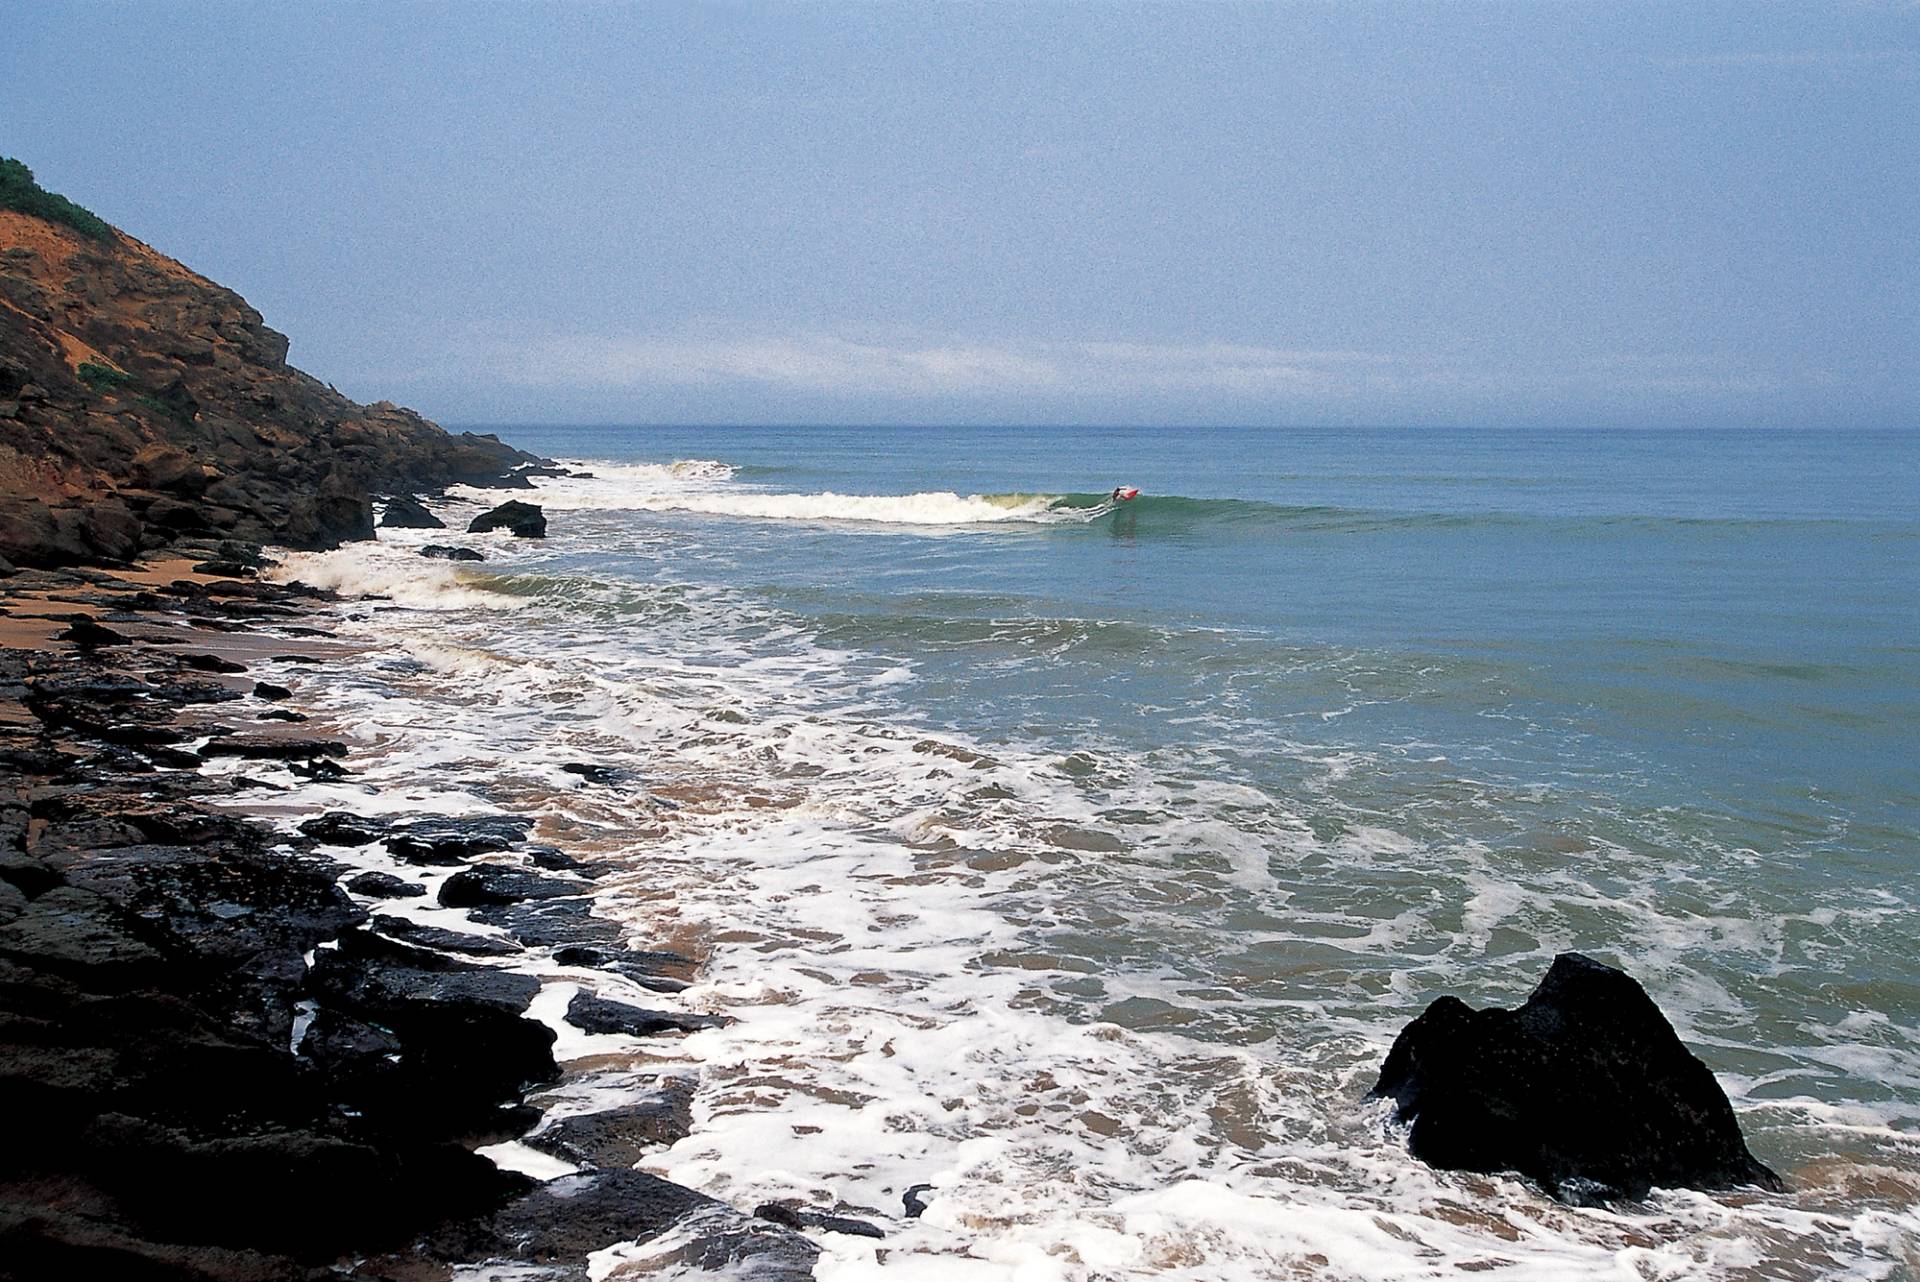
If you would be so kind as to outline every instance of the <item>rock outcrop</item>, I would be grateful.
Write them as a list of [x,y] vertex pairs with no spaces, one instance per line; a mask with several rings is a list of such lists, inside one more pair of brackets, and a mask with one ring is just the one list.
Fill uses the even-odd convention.
[[380,522],[381,527],[425,529],[445,529],[445,524],[417,499],[402,495],[387,500]]
[[[561,1071],[554,1028],[529,1013],[545,982],[574,985],[566,1016],[578,1028],[651,1039],[715,1026],[716,1016],[617,1000],[637,983],[679,990],[695,964],[682,954],[630,947],[624,926],[595,912],[592,863],[528,840],[531,822],[515,815],[311,816],[294,832],[227,809],[233,787],[272,788],[338,758],[339,741],[259,728],[248,713],[301,695],[249,677],[246,662],[203,651],[236,629],[246,659],[317,632],[301,609],[331,596],[300,585],[178,581],[156,588],[100,571],[25,570],[0,581],[0,609],[52,636],[74,607],[98,611],[122,641],[101,647],[48,639],[46,649],[0,651],[0,964],[0,1108],[10,1128],[0,1150],[0,1279],[105,1277],[220,1282],[411,1282],[459,1275],[586,1279],[596,1253],[635,1241],[648,1268],[803,1280],[819,1251],[789,1224],[825,1232],[824,1221],[768,1221],[630,1168],[690,1131],[693,1083],[604,1059]],[[463,866],[444,882],[466,888],[473,930],[374,911],[396,899],[421,900],[444,866]],[[474,1148],[517,1136],[584,1169],[545,1186],[497,1168]],[[572,975],[551,982],[514,964],[538,948]],[[204,763],[237,756],[257,778],[202,773]],[[571,1103],[583,1083],[610,1107],[582,1114]],[[196,648],[157,643],[189,632]]]
[[516,537],[542,539],[546,533],[546,521],[543,511],[539,506],[515,500],[511,500],[471,520],[468,527],[468,533],[486,533],[504,528]]
[[287,363],[288,341],[241,298],[121,232],[104,239],[15,210],[0,209],[0,558],[23,567],[118,563],[181,538],[217,536],[310,549],[373,536],[371,492],[406,495],[458,483],[497,484],[518,479],[517,469],[539,461],[487,435],[452,435],[411,411],[386,402],[359,405]]
[[1744,1184],[1780,1189],[1778,1176],[1749,1153],[1731,1105],[1708,1067],[1689,1052],[1651,998],[1626,973],[1576,953],[1559,955],[1543,980],[1520,1008],[1473,1010],[1451,995],[1435,1001],[1398,1035],[1371,1094],[1394,1100],[1398,1119],[1410,1122],[1409,1143],[1413,1155],[1435,1167],[1488,1173],[1512,1170],[1535,1180],[1560,1200],[1583,1204],[1644,1197],[1652,1187],[1725,1188]]

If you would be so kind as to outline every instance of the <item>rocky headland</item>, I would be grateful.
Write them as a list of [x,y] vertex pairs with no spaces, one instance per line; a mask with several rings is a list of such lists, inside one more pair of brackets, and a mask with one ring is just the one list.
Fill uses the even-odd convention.
[[[621,1275],[736,1266],[772,1279],[810,1276],[816,1249],[802,1234],[632,1168],[646,1153],[687,1134],[691,1098],[686,1081],[600,1065],[607,1108],[543,1108],[566,1083],[554,1057],[555,1027],[527,1010],[557,969],[577,987],[561,1018],[575,1030],[644,1040],[681,1036],[719,1017],[676,1007],[695,960],[640,943],[593,909],[594,866],[532,840],[525,822],[440,816],[268,818],[225,803],[235,791],[352,774],[351,737],[316,730],[286,674],[318,672],[340,655],[330,593],[262,581],[263,545],[317,550],[373,534],[376,496],[396,521],[433,519],[417,501],[455,483],[519,486],[542,462],[489,436],[450,434],[405,408],[357,404],[286,363],[287,342],[238,296],[37,188],[16,161],[0,166],[0,413],[0,1108],[10,1121],[0,1156],[0,1278],[430,1280],[488,1261],[520,1278],[584,1279],[589,1254],[620,1243],[645,1243]],[[476,1150],[509,1140],[573,1173],[537,1182]],[[512,503],[496,523],[524,538],[544,531],[538,508]],[[391,905],[429,902],[466,928],[424,924]]]
[[[412,411],[387,403],[360,405],[287,363],[288,341],[239,296],[105,223],[38,216],[0,202],[0,558],[25,567],[122,563],[186,537],[215,537],[313,550],[373,535],[372,496],[429,493],[457,483],[506,485],[539,460],[488,435],[450,434]],[[0,177],[0,196],[22,189],[17,162],[0,160],[17,169]]]

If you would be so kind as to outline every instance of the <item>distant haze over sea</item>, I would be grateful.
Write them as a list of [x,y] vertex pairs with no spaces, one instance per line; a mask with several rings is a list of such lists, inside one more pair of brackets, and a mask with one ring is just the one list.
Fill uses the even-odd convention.
[[[1920,422],[1920,197],[1911,124],[1920,114],[1920,13],[1895,3],[1504,5],[250,5],[218,0],[112,7],[42,0],[10,11],[0,70],[8,91],[7,145],[57,190],[241,292],[294,340],[294,359],[362,401],[394,398],[436,418],[492,421],[1423,424],[1427,425],[1891,427]],[[101,146],[142,120],[139,146]]]

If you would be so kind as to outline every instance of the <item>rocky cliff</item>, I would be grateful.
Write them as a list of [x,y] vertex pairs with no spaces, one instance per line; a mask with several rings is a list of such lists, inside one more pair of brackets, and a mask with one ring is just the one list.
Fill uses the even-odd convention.
[[385,402],[361,406],[285,362],[289,343],[240,297],[121,232],[99,237],[45,218],[0,207],[0,558],[30,566],[119,562],[183,538],[221,537],[313,549],[372,534],[370,495],[435,490],[453,483],[497,483],[536,459],[488,435],[450,434],[412,411]]

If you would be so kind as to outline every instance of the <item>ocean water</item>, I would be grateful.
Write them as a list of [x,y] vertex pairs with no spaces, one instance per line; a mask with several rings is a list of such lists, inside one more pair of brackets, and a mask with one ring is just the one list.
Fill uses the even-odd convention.
[[[287,574],[385,599],[347,608],[342,632],[379,644],[304,692],[364,740],[362,775],[282,796],[281,805],[524,812],[554,841],[618,864],[603,893],[639,941],[670,941],[704,956],[701,981],[667,1000],[735,1015],[729,1026],[646,1049],[658,1073],[697,1077],[699,1130],[646,1165],[745,1207],[777,1196],[895,1216],[907,1187],[934,1184],[931,1209],[881,1242],[827,1235],[824,1279],[1682,1278],[1912,1278],[1920,1264],[1920,435],[1909,433],[609,428],[503,430],[504,438],[592,473],[539,483],[549,540],[458,534],[469,515],[512,495],[459,490],[443,508],[455,532],[383,531],[381,544],[289,559]],[[1607,1211],[1559,1207],[1519,1180],[1427,1171],[1366,1092],[1395,1033],[1437,995],[1511,1006],[1567,948],[1620,965],[1641,980],[1729,1091],[1754,1151],[1790,1181],[1787,1194],[1667,1192]],[[590,785],[560,768],[586,759],[632,771],[628,786]],[[426,541],[482,548],[479,567],[419,559]],[[601,1276],[644,1267],[645,1251],[598,1260]]]

